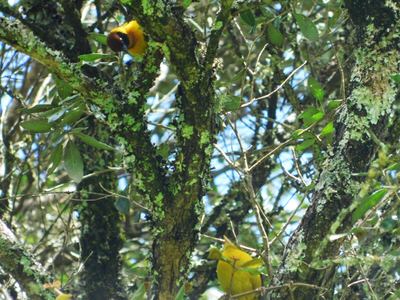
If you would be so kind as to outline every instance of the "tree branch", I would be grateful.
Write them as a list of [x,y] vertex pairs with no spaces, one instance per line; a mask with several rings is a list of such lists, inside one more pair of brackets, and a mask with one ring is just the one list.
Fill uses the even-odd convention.
[[43,285],[52,281],[50,275],[45,273],[42,266],[18,243],[15,236],[5,223],[0,219],[0,263],[1,267],[5,272],[10,274],[17,280],[21,287],[26,293],[30,299],[38,300],[41,299],[54,299],[54,294],[43,287]]

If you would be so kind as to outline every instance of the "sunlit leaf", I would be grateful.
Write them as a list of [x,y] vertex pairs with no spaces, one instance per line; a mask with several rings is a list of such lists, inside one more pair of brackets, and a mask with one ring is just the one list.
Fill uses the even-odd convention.
[[321,85],[317,80],[312,77],[311,77],[309,78],[308,79],[308,86],[311,93],[318,102],[322,102],[324,98],[325,93]]
[[334,131],[334,127],[333,122],[329,122],[322,130],[320,134],[321,137],[331,135]]

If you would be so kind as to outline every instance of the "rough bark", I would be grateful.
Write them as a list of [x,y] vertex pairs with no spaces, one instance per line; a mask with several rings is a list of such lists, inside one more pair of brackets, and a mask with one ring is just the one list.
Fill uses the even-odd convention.
[[331,258],[338,254],[341,241],[328,242],[329,234],[344,232],[351,226],[350,218],[345,217],[338,220],[339,214],[346,210],[358,196],[365,178],[352,176],[356,172],[364,172],[368,170],[380,146],[375,139],[383,140],[387,133],[388,126],[391,122],[392,111],[394,102],[399,99],[399,90],[390,78],[393,73],[399,72],[398,60],[400,28],[400,9],[395,1],[345,1],[355,30],[356,49],[353,55],[355,63],[352,69],[348,93],[345,104],[337,118],[334,147],[324,162],[324,169],[320,175],[311,204],[296,231],[289,241],[275,284],[280,285],[286,282],[301,282],[308,283],[327,290],[315,288],[282,289],[273,294],[272,299],[286,299],[291,295],[296,299],[316,299],[323,294],[328,297],[332,290],[335,268],[334,264],[324,269],[313,267],[313,263]]

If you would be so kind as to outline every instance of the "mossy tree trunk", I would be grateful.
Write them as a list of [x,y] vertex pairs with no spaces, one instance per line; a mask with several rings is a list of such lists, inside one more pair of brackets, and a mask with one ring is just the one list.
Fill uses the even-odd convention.
[[[399,100],[399,90],[391,79],[392,74],[399,72],[400,10],[397,1],[360,1],[345,1],[354,31],[354,36],[350,37],[357,45],[352,56],[354,61],[343,106],[336,120],[336,133],[332,152],[323,164],[324,168],[320,175],[311,204],[296,231],[289,241],[277,279],[274,284],[278,286],[288,282],[301,282],[310,284],[309,288],[287,288],[276,290],[271,299],[288,299],[290,295],[296,299],[316,299],[321,295],[331,299],[333,291],[335,266],[324,268],[316,264],[333,258],[338,254],[341,243],[340,239],[333,242],[329,241],[329,235],[346,232],[351,224],[351,206],[353,202],[368,195],[371,191],[369,183],[374,174],[367,171],[375,169],[377,164],[385,164],[385,147],[382,147],[390,127],[394,121],[392,113],[395,102]],[[353,173],[368,173],[368,176],[357,176]]]

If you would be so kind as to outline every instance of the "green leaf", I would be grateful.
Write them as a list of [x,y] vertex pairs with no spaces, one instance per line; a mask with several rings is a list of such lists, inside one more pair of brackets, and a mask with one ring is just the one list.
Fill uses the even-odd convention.
[[222,21],[219,21],[215,22],[215,23],[213,27],[213,30],[218,30],[222,28],[223,24],[223,23]]
[[387,170],[392,171],[399,171],[400,169],[400,163],[398,162],[396,163],[395,163],[391,165],[387,168]]
[[62,105],[68,105],[68,106],[76,104],[77,102],[81,100],[80,96],[79,94],[76,94],[69,96],[65,98],[61,101],[60,102],[59,104]]
[[62,108],[55,111],[55,112],[48,117],[48,122],[51,123],[58,121],[65,113],[67,110],[66,108]]
[[243,21],[248,25],[252,27],[255,27],[256,25],[256,20],[254,15],[252,11],[248,9],[242,12],[241,12],[240,16]]
[[295,130],[294,132],[292,132],[291,136],[293,139],[297,139],[298,138],[304,133],[304,129],[299,129]]
[[90,136],[82,133],[80,132],[71,132],[85,143],[98,149],[109,150],[111,151],[115,149],[114,148],[102,142],[101,142]]
[[273,45],[281,47],[284,41],[284,40],[283,36],[280,31],[276,28],[275,28],[273,24],[269,24],[267,28],[267,35],[269,40]]
[[157,149],[157,154],[161,156],[163,159],[167,160],[167,159],[169,155],[169,145],[166,143],[162,143],[164,144],[159,145]]
[[300,144],[296,145],[296,150],[300,152],[302,152],[313,145],[315,143],[315,139],[313,138],[309,139],[306,139],[302,142]]
[[103,34],[92,32],[93,33],[89,33],[88,38],[92,40],[96,41],[103,45],[107,45],[107,37]]
[[71,110],[72,111],[67,112],[64,116],[62,120],[62,124],[72,124],[79,120],[84,113],[84,112],[79,106],[79,108]]
[[83,176],[83,162],[79,151],[75,144],[71,141],[69,141],[64,149],[64,165],[67,172],[69,176],[74,182],[79,183],[81,180]]
[[235,111],[239,109],[240,107],[241,101],[241,97],[237,96],[229,95],[221,95],[220,97],[221,107],[222,105],[222,110],[226,112],[229,111]]
[[307,17],[301,14],[297,14],[295,13],[294,15],[297,23],[300,28],[301,31],[304,36],[311,41],[316,42],[319,38],[319,36],[318,31],[314,23]]
[[68,83],[60,79],[56,78],[55,81],[57,89],[58,95],[59,95],[61,99],[67,98],[68,97],[72,95],[73,89]]
[[144,283],[142,283],[139,287],[134,293],[131,297],[128,298],[131,300],[141,300],[146,299],[146,289]]
[[112,54],[95,53],[91,53],[89,54],[84,54],[79,56],[79,60],[82,61],[92,62],[99,59],[116,59],[116,56]]
[[391,75],[391,79],[397,84],[400,84],[400,73],[395,74]]
[[377,204],[378,204],[381,199],[386,195],[387,191],[388,190],[383,188],[376,191],[372,194],[368,196],[361,200],[360,204],[358,206],[354,211],[352,215],[352,222],[354,223],[358,220],[363,217],[368,210],[372,208]]
[[334,126],[332,121],[328,123],[322,130],[320,134],[321,137],[331,135],[334,131]]
[[189,7],[192,2],[192,0],[183,0],[183,7],[186,9]]
[[398,289],[387,299],[390,300],[396,300],[400,299],[400,289]]
[[55,107],[51,104],[39,104],[29,108],[23,108],[19,110],[23,113],[29,114],[43,112],[47,111],[54,108]]
[[320,83],[315,79],[311,77],[308,80],[308,86],[311,93],[314,97],[315,99],[321,103],[323,100],[325,93]]
[[185,298],[185,287],[186,286],[182,285],[177,294],[175,297],[175,300],[184,300]]
[[128,214],[129,212],[130,207],[130,203],[128,199],[124,198],[118,198],[114,203],[114,205],[119,212],[123,214]]
[[327,105],[328,111],[329,111],[333,110],[337,108],[342,104],[342,100],[332,100],[330,101],[329,101]]
[[59,165],[62,159],[63,148],[61,143],[59,143],[52,152],[49,159],[50,163],[47,172],[48,175],[52,174],[54,171]]
[[386,218],[381,222],[380,226],[384,231],[389,232],[395,229],[397,225],[398,221],[394,220],[391,216]]
[[52,127],[48,122],[47,119],[41,119],[43,118],[39,119],[31,119],[20,123],[21,127],[22,127],[27,130],[34,133],[45,133],[50,131]]
[[299,119],[303,119],[305,127],[306,126],[308,126],[323,119],[325,115],[323,112],[314,107],[309,107],[302,113],[298,116]]

